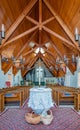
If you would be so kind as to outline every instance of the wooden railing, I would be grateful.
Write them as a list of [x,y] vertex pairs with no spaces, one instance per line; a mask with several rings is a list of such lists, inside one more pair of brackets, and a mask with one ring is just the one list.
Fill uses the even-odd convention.
[[[29,94],[29,89],[32,87],[28,86],[17,86],[15,87],[16,86],[13,87],[0,89],[0,112],[1,112],[5,109],[4,105],[5,107],[5,102],[7,102],[11,101],[11,102],[15,101],[19,101],[20,102],[20,106],[22,106],[23,102],[28,98]],[[6,94],[11,94],[9,93],[14,94],[14,96],[8,97],[7,98]]]

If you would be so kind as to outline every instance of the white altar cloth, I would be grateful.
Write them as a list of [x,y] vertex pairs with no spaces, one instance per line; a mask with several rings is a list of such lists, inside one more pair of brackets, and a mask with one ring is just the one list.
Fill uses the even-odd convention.
[[31,107],[35,112],[39,114],[43,112],[45,110],[46,111],[50,109],[53,105],[52,98],[52,90],[49,88],[31,88],[30,91],[29,99],[28,103],[28,107]]

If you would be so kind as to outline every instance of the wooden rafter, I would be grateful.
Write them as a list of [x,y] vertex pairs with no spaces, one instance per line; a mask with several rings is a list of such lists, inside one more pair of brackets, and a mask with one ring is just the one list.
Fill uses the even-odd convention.
[[[33,34],[27,42],[19,52],[16,57],[17,58],[20,56],[23,51],[27,46],[34,36],[35,36],[36,32],[34,33]],[[6,71],[6,73],[8,69],[9,71],[9,69],[12,65],[13,63],[11,61]]]
[[50,4],[49,4],[48,0],[43,0],[45,4],[48,8],[50,11],[54,16],[58,22],[65,32],[69,37],[74,44],[78,50],[79,52],[80,50],[77,43],[75,42],[74,37],[74,36],[67,26],[64,22],[58,15],[54,10]]
[[[17,58],[21,55],[23,55],[26,59],[27,62],[24,64],[31,67],[36,61],[36,56],[38,58],[42,58],[45,62],[48,67],[49,70],[51,71],[49,67],[52,65],[53,67],[56,63],[56,57],[57,55],[63,59],[63,52],[68,52],[68,47],[70,48],[69,51],[72,49],[73,49],[72,53],[73,52],[77,54],[77,49],[79,54],[80,50],[80,49],[76,43],[73,35],[69,29],[65,24],[58,14],[55,11],[52,7],[52,5],[50,5],[49,0],[30,0],[27,5],[25,9],[24,9],[20,15],[16,20],[11,26],[7,32],[6,33],[6,37],[3,41],[1,46],[0,47],[0,52],[1,52],[8,47],[7,44],[8,46],[11,42],[16,43],[18,42],[13,42],[23,37],[25,38],[27,38],[23,36],[30,34],[32,31],[33,33],[26,43],[25,43],[19,52],[17,52],[16,57]],[[10,37],[17,28],[18,30],[18,27],[23,20],[26,20],[23,18],[25,18],[30,21],[30,22],[34,24],[34,27],[33,27],[28,30],[27,30],[19,35],[16,36],[9,40]],[[60,35],[47,27],[47,24],[49,27],[49,22],[51,22],[50,24],[50,28],[52,26],[51,23],[55,23],[54,18],[59,24],[59,25],[62,29],[68,38],[68,39]],[[39,52],[39,54],[37,54],[37,56],[34,55],[35,52],[33,51],[39,47],[43,48],[45,52],[44,51],[45,56]],[[42,12],[42,8],[46,9],[44,5],[42,7],[43,2],[47,7],[52,15],[48,14],[46,16],[46,11]],[[2,64],[4,65],[3,68],[6,71],[4,72],[8,71],[12,64],[12,62],[11,61],[9,65],[6,65],[6,63]],[[27,51],[25,50],[26,48],[32,40],[33,40],[35,44],[33,48],[31,48],[27,49]],[[48,38],[48,42],[51,44],[49,49],[47,48],[46,50],[46,46],[42,43],[46,41],[47,41]],[[36,20],[32,17],[36,17],[38,12],[36,13],[36,12],[38,6],[39,8],[39,21]],[[69,63],[68,67],[70,68],[71,72],[73,72],[75,67],[75,66],[70,63]],[[53,40],[57,41],[61,40],[59,43],[62,41],[62,45],[60,46],[55,44]],[[39,34],[36,35],[37,40],[32,38],[35,36],[37,28],[39,30]],[[12,22],[17,16],[20,11],[19,11],[14,18],[10,18],[10,22]],[[65,51],[60,52],[59,48],[61,48],[61,47],[65,49]],[[42,19],[42,15],[44,14],[44,19],[46,19],[48,17],[48,19],[43,21]],[[45,32],[44,38],[42,35],[44,30]],[[33,10],[32,8],[35,4],[36,4],[36,5],[35,8]],[[32,11],[29,17],[28,15],[30,10],[31,11]],[[22,44],[22,40],[20,40],[21,46]],[[38,3],[35,2],[39,1],[39,7],[38,5]],[[55,39],[54,37],[58,38],[60,40]],[[24,21],[24,28],[26,23]],[[6,27],[8,26],[8,23],[7,22]],[[35,41],[38,41],[38,43],[35,43]],[[23,39],[23,43],[25,40],[26,39]],[[25,6],[24,4],[21,6]],[[50,15],[51,17],[50,19],[49,17]],[[50,34],[48,37],[48,33]],[[52,73],[54,73],[53,70]],[[57,27],[56,30],[58,29]],[[18,6],[20,6],[19,4]],[[4,19],[3,21],[5,21]],[[47,39],[46,38],[47,36]],[[25,72],[26,74],[26,71]],[[56,73],[55,74],[56,76]]]
[[36,34],[36,30],[31,36],[26,43],[22,48],[17,55],[18,58],[21,54],[29,44],[35,35]]
[[[39,22],[29,16],[26,16],[26,20],[27,19],[31,22],[36,25],[40,25]],[[42,22],[41,23],[42,26],[50,22],[56,18],[52,16],[52,17]]]
[[[47,49],[44,47],[42,47],[45,51],[46,52],[50,55],[55,59],[55,58],[52,52]],[[55,63],[55,60],[54,61]]]
[[53,61],[49,55],[48,56],[47,54],[46,59],[48,59],[49,63],[51,63],[54,67],[55,64],[54,59]]
[[46,36],[48,39],[53,48],[55,49],[59,57],[61,57],[62,60],[63,58],[63,56],[59,50],[55,45],[51,39],[50,39],[49,35],[45,32]]
[[39,0],[39,30],[42,30],[42,0]]
[[56,18],[52,16],[52,17],[48,19],[43,22],[42,21],[42,26],[50,22]]
[[56,60],[52,57],[53,56],[47,53],[46,56],[47,59],[51,61],[52,64],[55,64],[56,62]]
[[29,3],[20,15],[12,25],[6,33],[6,38],[4,39],[2,44],[4,44],[15,30],[17,28],[24,18],[29,12],[35,4],[37,1],[38,0],[30,0],[30,2]]
[[[37,59],[38,59],[38,54],[37,56],[32,59],[32,61],[30,58],[30,61],[28,65],[29,67],[33,66]],[[24,69],[26,70],[22,73],[23,77],[29,70]]]
[[48,63],[50,63],[46,61],[45,57],[42,57],[42,59],[46,65],[46,66],[49,70],[50,72],[56,76],[56,73],[55,72],[50,70],[50,67]]
[[24,57],[35,51],[37,48],[36,46],[35,48],[33,48],[29,51],[22,55],[24,56]]
[[29,16],[26,16],[26,20],[27,19],[34,24],[38,25],[40,23],[38,22]]
[[6,42],[3,46],[5,46],[18,39],[28,34],[29,34],[34,31],[38,28],[38,26],[34,26],[36,27],[33,27],[30,29],[24,32],[17,36]]
[[68,40],[56,33],[50,29],[44,26],[43,25],[43,29],[52,35],[58,38],[63,41],[63,44],[67,45],[64,43],[66,43],[75,48],[74,44],[73,44]]

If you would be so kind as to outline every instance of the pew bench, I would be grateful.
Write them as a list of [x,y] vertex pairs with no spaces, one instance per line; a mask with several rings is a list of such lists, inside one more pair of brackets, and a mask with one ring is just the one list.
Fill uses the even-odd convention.
[[20,107],[24,101],[24,94],[23,90],[19,89],[21,90],[10,91],[6,92],[4,96],[5,103],[10,102],[20,102]]
[[66,92],[62,91],[62,93],[60,90],[59,95],[59,104],[62,102],[66,103],[64,104],[69,103],[74,103],[74,93],[72,92]]
[[80,92],[76,92],[78,93],[75,93],[74,98],[74,110],[75,108],[78,112],[80,109]]

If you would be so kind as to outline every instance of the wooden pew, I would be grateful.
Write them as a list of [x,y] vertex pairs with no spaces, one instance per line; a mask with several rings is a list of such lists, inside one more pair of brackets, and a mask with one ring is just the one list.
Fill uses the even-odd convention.
[[[6,92],[4,96],[4,99],[5,103],[9,102],[13,102],[17,101],[20,102],[20,106],[21,106],[24,100],[23,101],[24,97],[23,99],[24,94],[23,96],[23,90],[19,89],[17,90],[12,91],[14,90],[10,91],[12,90]],[[6,94],[11,94],[11,96],[6,96]]]
[[4,93],[0,92],[0,112],[4,111]]
[[74,93],[78,91],[77,89],[72,87],[68,87],[56,85],[49,85],[49,86],[52,90],[52,95],[53,99],[58,106],[59,106],[61,102],[69,102],[74,103]]
[[[20,102],[20,107],[22,105],[24,101],[28,98],[29,94],[29,89],[32,87],[30,86],[17,86],[13,87],[0,89],[0,111],[1,113],[4,109],[5,102],[9,102],[18,101]],[[10,93],[14,95],[11,97],[5,96],[6,94],[10,94]]]
[[80,109],[80,92],[78,92],[74,94],[74,107],[78,112]]

